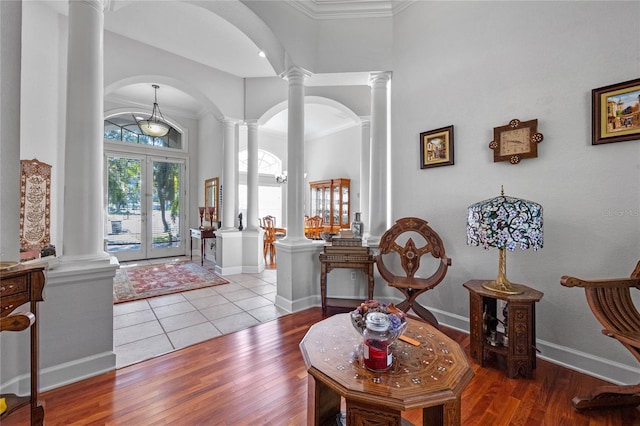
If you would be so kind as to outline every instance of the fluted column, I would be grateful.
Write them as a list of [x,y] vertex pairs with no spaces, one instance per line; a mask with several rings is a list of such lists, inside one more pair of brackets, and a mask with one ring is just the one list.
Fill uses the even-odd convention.
[[288,122],[287,155],[288,178],[286,187],[287,193],[287,240],[306,240],[304,233],[304,196],[305,192],[304,181],[304,79],[308,73],[300,67],[294,66],[288,69],[286,76],[289,84],[288,101]]
[[258,207],[259,203],[258,190],[258,125],[257,120],[247,120],[248,136],[247,144],[248,152],[247,187],[247,215],[246,222],[248,230],[254,230],[258,229]]
[[370,240],[375,241],[379,240],[388,227],[388,220],[387,216],[388,208],[388,172],[387,168],[388,152],[388,100],[387,89],[391,76],[391,72],[371,73],[370,83],[371,89],[371,160],[370,167],[369,216]]
[[0,175],[2,182],[0,186],[0,239],[0,260],[19,261],[20,222],[19,217],[20,193],[20,100],[21,58],[22,2],[18,1],[9,2],[1,1],[0,6],[0,117]]
[[371,145],[371,123],[369,117],[361,117],[361,140],[360,175],[360,185],[359,210],[361,213],[361,220],[364,224],[365,238],[370,234],[369,211],[369,201],[370,185],[369,181],[370,177]]
[[236,209],[235,209],[237,194],[237,187],[236,174],[238,159],[238,154],[236,146],[237,132],[237,122],[233,120],[225,119],[223,123],[224,127],[223,142],[224,165],[223,169],[222,188],[222,230],[229,230],[235,229],[236,217]]
[[103,85],[103,47],[104,5],[103,0],[78,0],[69,2],[68,37],[67,92],[65,158],[65,170],[64,211],[62,261],[102,259],[109,256],[104,252],[103,233]]

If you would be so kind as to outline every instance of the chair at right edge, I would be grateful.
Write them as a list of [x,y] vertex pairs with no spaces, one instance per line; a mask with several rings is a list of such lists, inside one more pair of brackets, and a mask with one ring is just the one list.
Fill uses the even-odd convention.
[[[587,302],[594,315],[604,328],[602,333],[619,341],[640,363],[640,315],[633,302],[630,290],[634,288],[640,289],[640,260],[629,278],[618,278],[586,280],[569,276],[561,276],[561,284],[566,287],[582,287],[585,291]],[[615,385],[606,385],[595,388],[590,395],[582,397],[576,396],[572,401],[575,410],[581,410],[622,406],[640,406],[640,384],[619,386]]]

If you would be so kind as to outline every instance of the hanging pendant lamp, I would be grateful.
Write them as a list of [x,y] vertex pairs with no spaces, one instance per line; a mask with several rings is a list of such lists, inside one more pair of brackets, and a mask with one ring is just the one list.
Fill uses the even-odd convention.
[[165,123],[164,118],[157,102],[157,90],[159,89],[159,85],[153,84],[152,86],[155,91],[155,99],[153,105],[152,115],[147,119],[137,121],[139,128],[146,134],[153,137],[164,137],[169,131],[169,125]]

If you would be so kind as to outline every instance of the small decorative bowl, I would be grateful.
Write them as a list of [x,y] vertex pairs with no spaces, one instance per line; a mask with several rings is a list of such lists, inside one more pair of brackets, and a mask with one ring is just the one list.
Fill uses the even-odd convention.
[[366,328],[366,317],[368,313],[375,312],[381,312],[386,314],[391,317],[395,317],[396,319],[389,318],[391,326],[390,325],[391,341],[394,342],[402,335],[407,328],[408,324],[404,315],[401,317],[393,313],[387,313],[385,310],[384,305],[380,305],[380,307],[370,310],[364,314],[361,313],[361,308],[357,308],[356,310],[350,312],[351,323],[361,336]]

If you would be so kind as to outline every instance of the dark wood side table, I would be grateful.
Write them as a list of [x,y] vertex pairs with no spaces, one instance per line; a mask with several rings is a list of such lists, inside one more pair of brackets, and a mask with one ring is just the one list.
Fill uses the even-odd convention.
[[308,425],[336,425],[336,419],[341,409],[341,399],[345,399],[347,425],[378,425],[399,426],[403,424],[401,416],[402,411],[421,409],[423,413],[423,425],[434,425],[461,426],[461,394],[473,377],[474,373],[461,346],[430,324],[410,319],[405,335],[418,341],[419,347],[399,340],[395,343],[392,366],[385,372],[373,372],[364,367],[359,348],[363,338],[352,326],[349,314],[338,314],[312,325],[299,345],[308,371]]
[[[18,332],[30,328],[30,396],[18,396],[14,394],[2,394],[1,397],[6,399],[7,409],[0,417],[0,424],[4,423],[2,419],[9,415],[14,411],[23,406],[30,405],[31,426],[39,426],[43,424],[44,416],[44,409],[38,402],[38,324],[37,303],[43,300],[43,290],[45,283],[44,266],[31,266],[18,265],[9,269],[0,271],[0,331],[11,331]],[[29,302],[29,312],[20,312],[12,313],[17,307]]]
[[206,239],[215,239],[215,229],[190,228],[190,258],[192,261],[193,251],[193,239],[200,239],[200,244],[201,264],[202,266],[205,258],[205,249]]
[[360,305],[362,300],[337,298],[327,298],[327,274],[332,270],[336,268],[348,268],[360,270],[368,276],[368,300],[373,299],[374,287],[374,268],[375,258],[370,252],[369,247],[364,246],[352,247],[332,247],[331,244],[326,244],[324,253],[320,254],[319,257],[321,264],[321,293],[322,311],[325,316],[327,307],[348,308],[354,308]]
[[[525,378],[531,378],[536,365],[535,303],[543,297],[543,293],[522,285],[524,292],[516,295],[511,295],[497,292],[486,289],[481,285],[489,280],[470,280],[462,285],[469,291],[470,299],[470,349],[472,358],[483,367],[490,356],[498,354],[505,357],[507,366],[507,374],[509,378],[514,378],[520,375]],[[491,328],[484,317],[484,313],[493,318],[497,318],[497,300],[504,300],[508,305],[506,319],[507,324],[506,333],[508,339],[506,345],[502,343],[505,335],[497,332],[494,341],[490,337]]]

